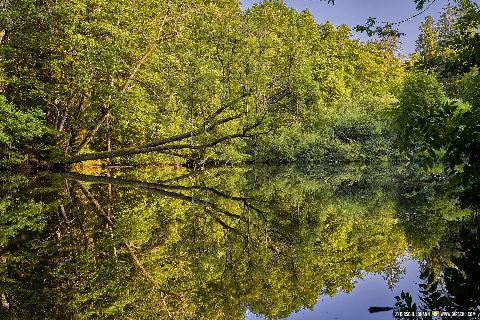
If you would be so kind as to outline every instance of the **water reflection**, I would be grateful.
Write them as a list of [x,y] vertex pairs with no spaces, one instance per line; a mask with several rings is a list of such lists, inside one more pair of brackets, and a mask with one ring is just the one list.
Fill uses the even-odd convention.
[[[351,292],[357,280],[368,273],[382,275],[393,288],[402,275],[401,258],[408,248],[418,258],[427,261],[433,249],[451,253],[450,246],[439,244],[450,227],[435,225],[434,239],[426,243],[416,239],[416,219],[429,228],[428,220],[420,214],[436,207],[428,203],[433,199],[427,191],[409,190],[405,174],[401,168],[357,166],[339,168],[323,167],[302,168],[261,166],[257,167],[218,168],[194,172],[170,168],[120,169],[98,172],[47,174],[28,179],[22,176],[4,176],[0,201],[1,288],[4,316],[12,318],[103,318],[243,319],[248,311],[272,319],[283,318],[303,308],[313,308],[319,297]],[[466,215],[452,200],[444,199],[439,208],[455,208],[456,216]],[[435,217],[433,221],[445,221],[445,212],[435,209]]]

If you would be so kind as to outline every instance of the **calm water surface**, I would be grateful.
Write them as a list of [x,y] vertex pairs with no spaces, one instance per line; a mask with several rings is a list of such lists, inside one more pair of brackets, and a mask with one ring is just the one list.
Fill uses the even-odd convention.
[[[371,314],[367,309],[371,306],[394,306],[395,302],[394,296],[399,296],[402,290],[418,294],[418,283],[422,283],[419,277],[419,273],[420,266],[418,261],[411,259],[400,264],[404,271],[394,288],[390,287],[382,274],[367,274],[361,279],[356,280],[355,288],[349,293],[343,292],[339,292],[334,296],[321,296],[312,310],[304,309],[293,313],[285,319],[303,319],[307,320],[320,319],[367,319],[378,320],[395,319],[391,311],[380,312]],[[248,312],[245,318],[247,320],[265,319],[265,317]]]
[[0,316],[7,319],[369,319],[393,319],[393,311],[369,314],[369,307],[393,307],[402,291],[411,293],[414,302],[421,303],[418,284],[426,281],[421,272],[444,270],[462,243],[458,235],[470,213],[461,209],[455,201],[435,194],[402,166],[353,165],[300,167],[284,166],[255,166],[214,168],[195,171],[170,167],[90,169],[75,173],[42,173],[34,175],[1,175],[0,212],[0,291],[3,305]]

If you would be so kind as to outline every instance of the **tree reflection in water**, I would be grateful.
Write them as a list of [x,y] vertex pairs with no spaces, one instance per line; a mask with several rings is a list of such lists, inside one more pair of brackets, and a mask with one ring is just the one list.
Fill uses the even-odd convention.
[[244,319],[247,309],[272,319],[284,317],[302,308],[312,308],[320,295],[335,295],[338,291],[348,292],[354,288],[355,280],[367,273],[382,273],[394,285],[400,274],[399,260],[409,247],[413,254],[423,258],[429,252],[408,235],[409,222],[406,207],[400,195],[403,175],[400,169],[351,166],[340,169],[315,167],[300,173],[293,168],[267,167],[216,168],[203,171],[189,171],[162,169],[110,170],[104,175],[73,173],[49,174],[29,180],[21,176],[5,177],[0,200],[2,262],[0,272],[4,316],[11,318],[103,318]]
[[[479,231],[480,223],[480,216],[474,215],[463,220],[460,230],[456,233],[451,235],[447,241],[454,245],[455,252],[451,257],[448,264],[445,264],[438,270],[432,266],[426,265],[421,275],[423,282],[419,284],[420,290],[419,298],[421,303],[418,305],[413,301],[412,294],[407,292],[402,292],[401,296],[396,297],[398,310],[395,310],[400,312],[411,311],[421,311],[430,312],[434,310],[439,311],[446,312],[442,319],[456,319],[455,312],[462,312],[465,314],[464,319],[480,319],[480,236]],[[421,317],[407,317],[410,319],[431,319],[431,316]]]

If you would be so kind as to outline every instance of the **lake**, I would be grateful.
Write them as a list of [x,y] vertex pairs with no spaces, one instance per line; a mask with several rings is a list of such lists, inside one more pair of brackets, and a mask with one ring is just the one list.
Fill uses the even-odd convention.
[[[402,164],[332,165],[318,166],[270,166],[264,165],[210,168],[194,170],[181,167],[109,168],[84,168],[78,172],[1,175],[0,212],[0,291],[3,305],[0,316],[9,319],[362,319],[395,319],[394,312],[409,310],[414,302],[420,312],[438,310],[476,312],[480,296],[478,234],[478,217],[470,210],[462,208],[456,199],[443,195],[429,184],[430,177],[421,177]],[[370,313],[369,307],[392,307],[386,311]]]

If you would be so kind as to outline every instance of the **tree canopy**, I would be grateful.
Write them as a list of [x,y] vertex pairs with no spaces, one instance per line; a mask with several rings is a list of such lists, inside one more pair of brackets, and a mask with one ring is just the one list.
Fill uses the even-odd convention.
[[42,114],[42,121],[54,134],[49,146],[55,150],[46,162],[62,164],[143,154],[154,152],[165,154],[159,161],[175,157],[176,161],[199,162],[213,158],[224,161],[240,161],[256,159],[258,137],[266,134],[272,139],[283,136],[276,131],[290,127],[292,121],[305,128],[318,127],[317,115],[336,109],[359,95],[383,98],[398,90],[402,75],[401,63],[380,43],[363,44],[353,38],[347,26],[334,27],[329,22],[318,26],[309,12],[298,12],[285,6],[281,1],[266,1],[242,12],[238,1],[195,2],[175,3],[171,1],[149,2],[121,2],[109,3],[93,1],[38,4],[31,0],[10,1],[1,12],[2,25],[5,30],[1,48],[4,97],[19,112]]

